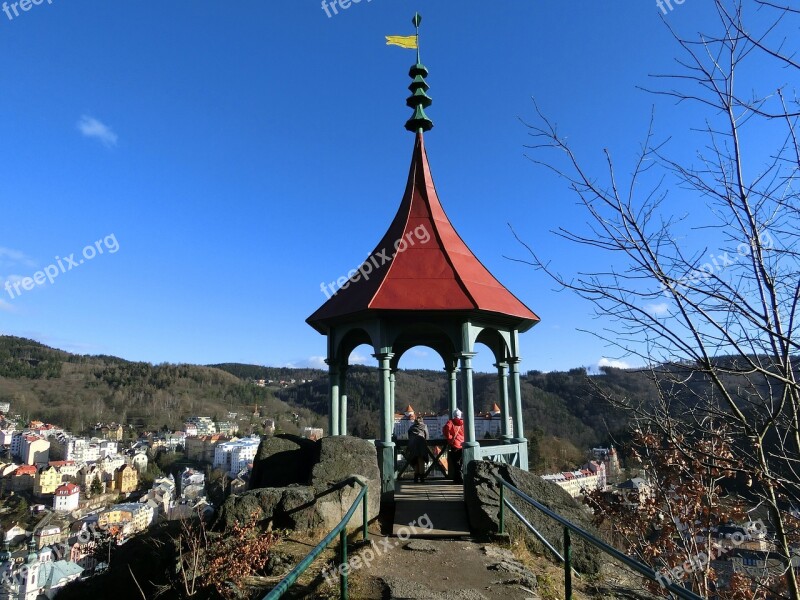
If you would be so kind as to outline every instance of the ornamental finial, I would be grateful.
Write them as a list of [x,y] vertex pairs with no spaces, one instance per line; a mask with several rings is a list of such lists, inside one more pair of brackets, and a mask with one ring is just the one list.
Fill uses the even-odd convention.
[[416,40],[417,60],[415,65],[411,67],[409,72],[412,82],[409,87],[412,94],[407,100],[407,105],[414,109],[414,115],[405,123],[405,128],[412,132],[421,132],[428,131],[433,128],[433,123],[426,114],[424,109],[429,107],[432,103],[432,99],[426,93],[429,87],[425,79],[428,75],[428,69],[421,63],[419,37],[419,28],[422,20],[421,16],[417,11],[411,21],[416,30]]

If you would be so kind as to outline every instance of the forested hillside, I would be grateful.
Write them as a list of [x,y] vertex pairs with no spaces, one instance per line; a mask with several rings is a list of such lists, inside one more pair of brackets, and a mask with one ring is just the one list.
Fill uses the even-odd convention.
[[[140,428],[181,427],[184,418],[195,413],[226,420],[228,411],[251,415],[257,406],[264,417],[277,418],[279,427],[290,432],[300,426],[327,426],[328,374],[322,370],[277,368],[238,364],[203,366],[140,363],[107,356],[80,356],[52,349],[34,341],[0,336],[0,400],[12,402],[12,413],[54,422],[74,431],[82,431],[99,421],[119,421]],[[655,389],[643,373],[608,369],[590,378],[582,367],[565,372],[528,372],[522,376],[523,417],[535,464],[544,468],[566,468],[581,460],[589,447],[625,437],[626,418],[602,399],[595,386],[626,396],[647,400],[655,397]],[[350,367],[347,381],[349,430],[357,436],[379,438],[379,395],[377,370],[357,365]],[[447,380],[444,371],[402,370],[397,373],[396,400],[398,411],[410,403],[417,411],[436,412],[447,410]],[[496,374],[475,373],[474,383],[477,412],[486,412],[499,399]],[[262,379],[275,381],[275,386],[259,387],[254,383]],[[282,387],[277,382],[293,380],[299,383]]]
[[166,427],[179,429],[187,416],[199,414],[227,420],[228,411],[251,415],[257,406],[263,415],[277,418],[288,431],[296,430],[299,425],[321,426],[324,419],[308,410],[291,407],[275,397],[271,390],[258,387],[221,369],[188,365],[153,365],[148,363],[132,362],[109,356],[80,356],[49,348],[34,341],[0,335],[0,401],[11,401],[12,413],[55,423],[75,432],[82,432],[97,422],[116,421],[143,429]]

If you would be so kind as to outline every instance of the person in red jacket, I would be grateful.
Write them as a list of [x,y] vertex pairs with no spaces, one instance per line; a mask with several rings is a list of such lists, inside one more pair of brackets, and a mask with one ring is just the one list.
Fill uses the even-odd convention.
[[462,466],[464,435],[464,423],[462,419],[462,412],[457,408],[453,413],[452,417],[443,427],[443,435],[448,447],[448,460],[450,463],[450,470],[456,483],[463,483]]

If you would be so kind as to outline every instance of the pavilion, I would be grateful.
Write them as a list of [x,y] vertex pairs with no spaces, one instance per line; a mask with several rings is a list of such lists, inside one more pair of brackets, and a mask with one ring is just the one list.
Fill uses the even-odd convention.
[[[380,439],[376,441],[384,495],[391,495],[395,488],[395,445],[392,438],[395,409],[395,372],[404,353],[416,346],[427,346],[440,355],[449,378],[449,407],[451,415],[457,406],[463,409],[465,425],[464,470],[470,461],[490,457],[527,469],[527,441],[524,436],[521,398],[519,336],[539,322],[539,318],[496,279],[473,254],[451,224],[441,204],[434,186],[423,136],[434,127],[424,110],[431,105],[426,78],[429,72],[421,62],[417,44],[417,61],[410,70],[412,96],[406,102],[415,112],[404,127],[416,135],[407,185],[396,216],[376,248],[335,294],[307,319],[308,323],[327,338],[327,361],[330,376],[329,435],[347,435],[347,401],[346,378],[350,353],[361,344],[372,345],[379,369],[382,417]],[[495,360],[503,418],[502,445],[482,447],[476,438],[472,361],[479,343],[489,348]],[[461,375],[461,397],[457,398],[457,376]],[[509,428],[508,414],[512,416],[513,430]],[[413,23],[419,26],[418,14]]]

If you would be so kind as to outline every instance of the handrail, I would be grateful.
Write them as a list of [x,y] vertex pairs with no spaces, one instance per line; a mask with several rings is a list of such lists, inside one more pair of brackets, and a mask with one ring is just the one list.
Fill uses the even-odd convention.
[[505,532],[505,508],[506,504],[517,516],[519,512],[505,497],[504,490],[507,488],[526,502],[539,510],[549,517],[562,525],[564,530],[565,600],[572,600],[572,564],[570,532],[575,533],[589,543],[615,558],[624,564],[652,581],[656,581],[666,589],[685,600],[703,600],[700,596],[676,584],[659,581],[657,572],[639,561],[628,556],[579,527],[535,500],[508,482],[498,475],[494,475],[495,480],[500,484],[500,501],[499,530],[501,534]]
[[[286,593],[297,580],[334,539],[338,533],[340,539],[340,552],[339,557],[341,566],[347,564],[347,536],[346,527],[353,515],[360,501],[362,502],[363,512],[363,519],[362,533],[364,541],[368,539],[368,485],[357,477],[350,477],[332,486],[328,491],[341,488],[349,484],[356,483],[360,485],[361,489],[348,511],[336,527],[289,573],[265,596],[262,600],[276,600]],[[348,600],[348,569],[340,569],[340,600]]]

